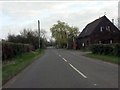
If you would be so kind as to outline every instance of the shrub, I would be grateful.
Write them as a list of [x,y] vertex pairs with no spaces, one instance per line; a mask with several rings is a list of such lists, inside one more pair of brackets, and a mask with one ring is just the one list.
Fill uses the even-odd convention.
[[112,55],[113,53],[112,54],[113,50],[113,46],[111,45],[110,45],[106,44],[108,45],[103,45],[103,49],[102,47],[103,51],[102,54],[107,55]]
[[95,44],[97,45],[92,45],[91,48],[92,53],[97,54],[102,54],[104,52],[103,45],[101,45]]
[[26,52],[28,52],[32,51],[32,46],[28,44],[15,43],[7,42],[2,42],[2,60],[4,61],[5,60],[9,60],[17,55],[20,55]]
[[113,52],[115,56],[119,56],[120,58],[120,44],[115,44],[114,51]]
[[120,44],[94,44],[96,45],[92,45],[90,49],[91,50],[93,54],[97,54],[110,55],[120,56]]

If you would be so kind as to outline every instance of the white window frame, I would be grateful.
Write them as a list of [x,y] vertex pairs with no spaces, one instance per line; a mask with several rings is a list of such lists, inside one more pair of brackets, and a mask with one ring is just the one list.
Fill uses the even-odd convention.
[[102,33],[103,31],[103,27],[101,25],[100,30]]
[[108,26],[108,31],[110,31],[110,26]]
[[110,31],[110,26],[106,26],[106,30]]
[[82,43],[83,48],[85,45],[85,43]]
[[114,43],[113,42],[113,40],[110,40],[110,44]]
[[99,41],[99,44],[101,44],[101,41]]

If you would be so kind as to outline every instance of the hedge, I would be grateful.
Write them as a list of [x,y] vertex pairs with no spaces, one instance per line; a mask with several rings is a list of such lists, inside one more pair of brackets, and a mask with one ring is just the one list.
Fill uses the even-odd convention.
[[14,57],[17,55],[20,55],[26,52],[29,52],[33,50],[33,49],[32,45],[26,44],[16,43],[6,42],[2,42],[2,59],[3,61],[12,59]]
[[120,44],[116,44],[114,50],[114,52],[113,52],[115,56],[120,56]]
[[95,44],[91,46],[90,49],[92,52],[92,53],[97,54],[109,55],[120,56],[120,44]]

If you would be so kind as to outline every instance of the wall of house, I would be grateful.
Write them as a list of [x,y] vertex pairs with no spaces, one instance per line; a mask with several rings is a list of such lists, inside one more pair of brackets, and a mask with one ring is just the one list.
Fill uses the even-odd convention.
[[78,44],[79,42],[79,48],[82,48],[87,47],[91,44],[90,37],[86,37],[82,38],[79,38]]
[[101,43],[105,44],[120,43],[120,31],[111,21],[104,17],[102,21],[98,24],[94,31],[88,36],[84,37],[78,37],[78,44],[79,48],[82,48],[90,46],[92,44],[101,44]]
[[[96,28],[92,34],[90,36],[91,42],[92,44],[97,43],[106,43],[104,44],[113,43],[120,43],[120,31],[113,25],[114,24],[109,21],[110,20],[104,19]],[[102,31],[101,29],[102,26]]]

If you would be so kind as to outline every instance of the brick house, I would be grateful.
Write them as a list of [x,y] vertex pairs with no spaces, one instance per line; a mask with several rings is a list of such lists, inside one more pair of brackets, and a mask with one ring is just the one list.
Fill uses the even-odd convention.
[[85,47],[90,45],[93,44],[98,44],[102,43],[105,44],[120,43],[120,31],[109,19],[105,16],[104,16],[100,18],[95,20],[95,21],[92,22],[87,25],[79,35],[77,39],[78,44],[79,48],[81,47]]

